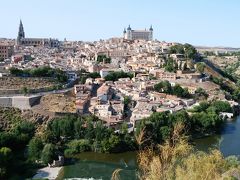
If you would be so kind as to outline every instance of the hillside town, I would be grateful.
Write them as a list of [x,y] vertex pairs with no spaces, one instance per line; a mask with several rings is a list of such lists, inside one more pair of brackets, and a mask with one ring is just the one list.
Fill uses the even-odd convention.
[[211,1],[130,1],[126,0],[116,1],[67,1],[51,0],[21,1],[14,0],[1,2],[2,17],[0,32],[0,179],[20,180],[25,179],[71,180],[73,179],[100,180],[215,180],[240,179],[240,60],[239,27],[238,22],[240,2]]
[[[109,126],[113,127],[117,130],[122,123],[127,123],[131,132],[138,121],[150,117],[153,112],[176,112],[196,106],[202,100],[217,100],[228,101],[233,107],[239,104],[230,99],[227,100],[224,92],[219,85],[210,80],[212,73],[208,73],[197,66],[201,55],[195,48],[188,44],[184,45],[153,40],[153,29],[152,25],[148,30],[132,30],[130,26],[123,31],[123,37],[97,41],[93,42],[71,41],[66,40],[61,42],[55,39],[25,38],[25,34],[22,21],[20,21],[19,31],[18,36],[16,41],[5,39],[1,40],[0,49],[0,55],[1,59],[0,66],[0,77],[4,80],[4,78],[17,78],[11,76],[11,69],[27,70],[48,67],[65,72],[69,82],[72,82],[72,96],[75,97],[75,110],[71,111],[81,115],[85,115],[89,114],[97,116]],[[7,90],[8,81],[1,81],[1,88]],[[170,93],[165,90],[169,86],[179,92],[175,93]],[[159,82],[166,82],[162,87],[158,88]],[[9,87],[10,90],[14,87],[14,83]],[[30,106],[25,108],[35,108]],[[4,97],[1,97],[3,103]],[[0,98],[0,104],[3,105]],[[63,102],[55,102],[60,104]],[[59,93],[55,91],[52,93]],[[16,107],[23,107],[19,105]]]

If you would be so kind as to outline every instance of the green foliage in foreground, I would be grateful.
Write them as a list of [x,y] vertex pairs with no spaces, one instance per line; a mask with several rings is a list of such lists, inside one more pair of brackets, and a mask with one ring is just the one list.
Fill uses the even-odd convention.
[[18,121],[19,119],[15,120],[19,123],[15,123],[13,127],[9,130],[4,130],[0,132],[0,178],[3,179],[8,179],[9,176],[18,175],[24,173],[28,166],[27,159],[24,152],[30,139],[34,136],[35,127],[32,123],[24,121],[25,120]]

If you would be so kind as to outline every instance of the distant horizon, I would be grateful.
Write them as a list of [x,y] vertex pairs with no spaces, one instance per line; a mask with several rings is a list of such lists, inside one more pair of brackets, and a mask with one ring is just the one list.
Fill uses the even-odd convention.
[[240,24],[237,23],[240,18],[238,11],[240,5],[240,1],[236,0],[231,0],[231,3],[224,0],[204,0],[198,1],[184,0],[180,2],[176,0],[168,2],[162,0],[158,1],[149,0],[140,2],[136,0],[129,1],[125,0],[117,1],[105,0],[99,1],[95,0],[67,2],[63,0],[47,0],[35,1],[27,0],[23,1],[11,0],[2,2],[0,15],[7,17],[2,19],[0,33],[0,37],[12,39],[16,39],[20,19],[22,19],[26,37],[39,38],[56,38],[60,40],[66,39],[72,41],[97,41],[101,39],[108,39],[114,37],[122,37],[123,30],[130,24],[133,29],[148,29],[152,24],[154,31],[153,36],[160,41],[184,43],[188,43],[195,46],[216,47],[225,47],[240,48]]

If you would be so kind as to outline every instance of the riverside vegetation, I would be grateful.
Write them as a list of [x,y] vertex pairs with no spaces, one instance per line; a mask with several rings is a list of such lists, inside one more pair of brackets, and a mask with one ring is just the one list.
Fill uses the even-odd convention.
[[[2,126],[0,132],[0,174],[1,178],[18,177],[20,176],[29,177],[34,173],[35,168],[50,163],[60,155],[64,155],[68,157],[73,157],[77,154],[86,151],[91,151],[109,153],[115,153],[134,150],[142,150],[150,146],[155,149],[159,146],[156,144],[163,144],[171,137],[175,124],[182,123],[188,130],[188,135],[201,134],[217,133],[221,128],[224,123],[224,119],[218,116],[219,112],[232,112],[233,110],[227,102],[217,101],[212,102],[204,102],[197,106],[189,112],[183,111],[172,114],[168,112],[160,113],[154,113],[148,118],[143,119],[137,126],[136,132],[129,134],[127,124],[122,124],[119,132],[115,132],[113,128],[107,128],[103,122],[94,116],[84,116],[80,117],[74,116],[68,116],[55,119],[49,122],[43,133],[36,133],[36,129],[37,125],[21,118],[19,110],[5,108],[1,113],[1,120],[9,123],[8,127]],[[141,134],[144,129],[145,134]]]
[[[212,150],[208,153],[203,152],[199,151],[194,151],[192,146],[188,144],[185,127],[182,123],[177,123],[174,127],[168,140],[166,140],[164,144],[156,146],[155,148],[149,147],[139,151],[138,156],[138,163],[139,167],[138,174],[139,179],[144,180],[155,180],[160,179],[164,180],[171,179],[182,180],[186,179],[197,180],[203,180],[224,179],[228,180],[233,179],[240,179],[240,163],[237,157],[233,156],[228,157],[224,158],[219,150]],[[119,179],[119,172],[122,170],[116,170],[113,174],[113,179]],[[140,136],[141,141],[145,141],[143,140]],[[144,134],[144,131],[141,133]]]

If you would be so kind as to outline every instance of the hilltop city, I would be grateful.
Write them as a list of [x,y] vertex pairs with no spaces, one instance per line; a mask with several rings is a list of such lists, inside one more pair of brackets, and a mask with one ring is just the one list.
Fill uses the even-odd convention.
[[[0,76],[2,77],[0,93],[13,92],[12,101],[17,103],[8,104],[0,103],[3,106],[8,105],[24,109],[30,109],[36,106],[44,111],[56,112],[50,108],[46,110],[46,105],[31,103],[31,94],[37,99],[37,97],[48,98],[49,94],[62,95],[53,88],[67,88],[73,87],[73,97],[66,97],[65,102],[54,102],[59,104],[65,103],[66,107],[71,106],[66,112],[82,114],[94,114],[104,121],[110,126],[116,126],[126,121],[133,128],[137,121],[150,116],[154,112],[162,112],[167,111],[174,112],[190,108],[198,103],[198,98],[226,100],[225,96],[219,85],[209,80],[213,72],[206,73],[200,63],[200,55],[194,47],[190,45],[181,45],[177,43],[170,43],[153,40],[153,27],[143,30],[133,30],[130,25],[123,32],[123,37],[97,41],[93,42],[69,41],[66,40],[61,42],[56,39],[46,38],[26,38],[22,21],[20,21],[19,30],[16,40],[2,40],[0,47]],[[44,68],[48,67],[52,69],[58,69],[64,72],[67,77],[66,84],[61,87],[55,82],[49,82],[45,79],[38,80],[36,77],[30,78],[25,82],[23,76],[31,76],[24,70]],[[22,97],[23,101],[15,100],[21,98],[13,94],[19,94],[23,90],[28,91],[29,96]],[[174,92],[168,93],[163,87],[165,86],[173,88]],[[44,94],[46,87],[55,91]],[[40,93],[42,88],[42,94],[35,95],[30,92],[36,92]],[[54,101],[54,97],[46,102],[47,103]],[[233,106],[237,102],[229,101]],[[1,103],[3,99],[5,96],[1,96]],[[55,111],[63,111],[63,108]],[[17,69],[22,72],[15,72]],[[31,85],[31,81],[36,82]],[[204,95],[204,97],[195,97]],[[14,78],[12,76],[15,71]]]
[[[239,110],[240,90],[238,77],[240,76],[239,49],[235,48],[193,46],[187,43],[183,44],[174,42],[167,42],[154,39],[154,24],[142,30],[137,30],[129,25],[119,31],[119,37],[90,42],[82,41],[69,41],[65,39],[61,41],[55,38],[48,38],[27,37],[28,33],[24,26],[21,20],[16,39],[0,38],[0,129],[7,138],[11,140],[9,147],[14,150],[19,149],[26,154],[25,148],[28,147],[27,155],[21,155],[32,163],[48,165],[52,167],[63,166],[64,156],[74,155],[83,151],[106,152],[121,152],[139,149],[145,146],[162,143],[171,135],[175,122],[181,121],[189,130],[191,136],[216,134],[226,120],[230,120],[238,114]],[[134,133],[141,134],[141,130],[151,138],[151,142],[138,141]],[[20,124],[22,118],[35,125]],[[2,177],[9,176],[10,169]],[[7,142],[0,142],[2,146]],[[55,160],[58,155],[60,160]]]

